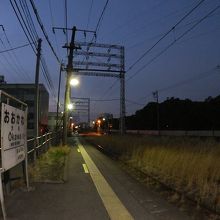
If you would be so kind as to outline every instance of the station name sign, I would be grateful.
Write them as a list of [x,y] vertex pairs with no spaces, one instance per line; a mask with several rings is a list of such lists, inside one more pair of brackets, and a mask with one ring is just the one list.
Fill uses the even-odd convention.
[[2,167],[5,171],[15,166],[19,163],[25,159],[26,151],[26,145],[27,125],[26,121],[27,119],[27,115],[26,111],[21,110],[7,104],[3,103],[2,102],[1,117],[1,141],[2,163]]

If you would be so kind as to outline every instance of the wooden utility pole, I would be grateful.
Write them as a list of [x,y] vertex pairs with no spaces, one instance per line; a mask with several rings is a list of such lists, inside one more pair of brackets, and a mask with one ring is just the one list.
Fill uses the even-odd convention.
[[159,95],[158,91],[154,91],[156,92],[153,92],[153,95],[156,100],[157,104],[157,126],[158,134],[160,134],[160,116],[159,112],[160,114],[159,107]]
[[66,46],[69,50],[68,60],[67,69],[66,83],[65,92],[64,109],[63,126],[63,144],[66,145],[67,143],[67,134],[68,116],[68,109],[67,105],[70,104],[70,78],[73,71],[73,52],[75,48],[75,38],[76,28],[75,25],[72,29],[72,34],[71,41],[69,46]]
[[57,105],[56,120],[56,132],[58,129],[58,125],[59,117],[59,113],[60,99],[60,90],[61,76],[63,69],[63,63],[61,63],[60,66],[59,76],[58,91],[58,96]]
[[41,47],[42,39],[38,39],[37,57],[36,65],[35,78],[35,106],[34,104],[35,108],[34,123],[34,132],[35,130],[34,134],[36,138],[37,137],[39,136],[39,75],[40,63],[41,51]]

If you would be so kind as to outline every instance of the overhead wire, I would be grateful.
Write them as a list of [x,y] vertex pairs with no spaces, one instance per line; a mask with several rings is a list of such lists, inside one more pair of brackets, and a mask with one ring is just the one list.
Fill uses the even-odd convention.
[[93,4],[94,0],[91,0],[91,4],[89,10],[87,22],[86,29],[88,29],[90,21],[92,9],[93,8]]
[[33,0],[30,0],[31,5],[37,20],[40,27],[43,33],[46,40],[49,45],[50,49],[51,47],[52,52],[54,55],[56,59],[59,64],[61,63],[59,58],[58,57],[58,56],[55,51],[54,48],[51,43],[47,33],[45,29],[43,24],[39,15],[36,7]]
[[[37,41],[39,38],[34,24],[31,16],[29,12],[28,13],[29,10],[25,0],[22,1],[20,0],[20,7],[19,6],[15,0],[12,3],[12,0],[10,0],[11,5],[18,20],[27,39],[30,44],[35,55],[37,54]],[[52,87],[52,81],[49,73],[47,67],[45,67],[45,63],[46,63],[42,55],[41,57],[41,61],[42,67],[41,69],[45,78],[49,89],[52,93],[53,94],[55,94],[54,91],[51,91]],[[30,43],[33,42],[34,42],[34,46]],[[23,14],[22,15],[21,9],[23,12]],[[26,23],[25,21],[26,18]]]
[[155,60],[163,54],[178,41],[182,38],[192,30],[203,21],[209,17],[209,16],[220,8],[220,5],[216,7],[203,17],[190,28],[188,29],[182,34],[174,40],[169,44],[161,51],[148,62],[145,64],[140,68],[125,81],[128,81],[132,79],[132,78],[138,74],[149,65]]
[[[11,60],[11,54],[8,53],[8,54],[10,58],[10,60],[4,53],[0,55],[3,57],[7,64],[10,68],[8,69],[9,71],[13,70],[13,74],[15,74],[15,77],[19,78],[20,73],[15,66],[16,65],[12,65]],[[2,43],[3,46],[5,44],[3,42],[0,38],[0,42]],[[2,63],[3,65],[3,62]]]
[[30,12],[28,8],[26,0],[19,0],[20,4],[20,6],[25,16],[24,16],[29,28],[30,28],[30,31],[35,38],[36,43],[38,38],[39,38],[36,30],[34,27],[34,24],[32,20]]
[[[54,97],[56,97],[53,95],[55,95],[53,83],[51,78],[50,74],[46,65],[46,62],[42,54],[40,58],[41,62],[41,67],[42,65],[41,69],[45,79],[46,79],[46,82],[49,89]],[[25,17],[27,21],[28,25],[30,29],[31,31],[32,29],[33,33],[35,33],[36,38],[39,39],[39,37],[36,30],[32,17],[29,10],[28,6],[26,2],[26,0],[23,0],[23,5],[24,3],[23,7],[25,11],[26,9]]]
[[[219,70],[219,67],[218,66],[214,68],[210,68],[209,70],[199,73],[194,76],[184,80],[179,81],[175,83],[162,88],[161,88],[155,90],[161,93],[162,93],[166,91],[171,90],[178,87],[179,89],[179,87],[193,82],[194,81],[200,80],[204,78],[209,77],[214,74],[218,74],[214,71]],[[143,97],[142,97],[137,100],[142,100],[147,98],[148,97],[152,96],[152,92],[150,93],[149,93]]]
[[30,43],[26,43],[28,44],[24,44],[16,47],[12,47],[12,48],[0,51],[0,53],[3,53],[15,50],[20,49],[25,47],[30,46]]
[[[14,3],[16,3],[16,5],[13,4],[12,0],[10,0],[10,3],[16,16],[23,31],[28,41],[31,46],[32,49],[35,55],[36,55],[36,40],[33,38],[32,38],[30,33],[28,29],[27,30],[27,26],[24,24],[24,20],[20,18],[19,14],[20,16],[21,14],[19,10],[18,11],[18,6],[16,2],[15,0],[14,1]],[[32,42],[34,43],[35,47],[33,47]],[[17,11],[16,9],[17,7]]]
[[126,72],[128,72],[138,63],[158,44],[168,35],[183,21],[194,11],[206,0],[202,0],[197,4],[187,13],[172,27],[155,43],[146,51],[131,65],[130,66],[127,70]]
[[[53,10],[52,9],[51,0],[49,0],[49,7],[51,20],[52,28],[55,26],[53,12],[52,13]],[[56,32],[54,31],[55,42],[58,55],[58,57],[62,57],[60,55],[60,51],[58,46],[58,42]]]
[[[13,48],[11,43],[7,35],[5,30],[3,30],[6,41],[10,49],[8,51],[6,45],[2,42],[3,45],[5,49],[5,53],[6,52],[6,50],[9,55],[11,59],[9,60],[13,61],[13,62],[12,66],[16,68],[17,71],[16,72],[20,74],[18,75],[23,75],[24,77],[24,79],[31,80],[30,76],[29,75],[25,69],[24,69],[22,64],[20,62],[15,52],[14,53],[14,48]],[[18,48],[22,48],[25,46],[20,47]],[[28,45],[29,47],[29,44]]]
[[[180,19],[175,25],[171,28],[158,40],[145,52],[131,65],[130,66],[127,70],[126,73],[127,73],[132,70],[134,66],[138,63],[151,51],[155,48],[157,44],[158,44],[169,34],[184,20],[194,11],[206,0],[200,0],[195,6]],[[111,90],[116,84],[118,80],[116,80],[107,90],[105,93],[105,94],[110,92],[108,91],[112,91]],[[130,76],[127,81],[131,79],[132,78],[133,78],[134,73],[131,78]]]
[[107,0],[105,4],[101,14],[99,18],[98,22],[95,29],[96,35],[99,30],[101,23],[102,19],[103,21],[104,14],[106,10],[109,0]]
[[66,33],[65,31],[66,37],[66,42],[68,46],[68,41],[69,43],[68,38],[68,33],[67,29],[68,25],[68,11],[67,7],[68,9],[67,4],[67,0],[64,0],[64,17],[65,23]]

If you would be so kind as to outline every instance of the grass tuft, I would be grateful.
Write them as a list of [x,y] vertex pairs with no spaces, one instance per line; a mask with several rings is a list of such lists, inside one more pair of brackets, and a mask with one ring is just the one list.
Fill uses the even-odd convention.
[[44,154],[37,160],[33,167],[32,166],[29,170],[31,180],[36,182],[47,181],[63,181],[64,179],[64,169],[67,156],[70,152],[70,148],[66,146],[62,147],[52,147]]

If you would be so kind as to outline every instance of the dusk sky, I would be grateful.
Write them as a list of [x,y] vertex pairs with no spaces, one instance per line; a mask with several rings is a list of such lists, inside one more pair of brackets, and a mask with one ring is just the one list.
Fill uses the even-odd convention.
[[[149,102],[154,101],[152,92],[159,90],[159,101],[161,102],[168,97],[174,97],[184,99],[203,100],[209,96],[215,96],[220,95],[220,68],[216,68],[220,63],[220,0],[205,0],[188,16],[184,19],[151,50],[147,51],[175,25],[192,9],[202,0],[109,0],[98,28],[96,43],[118,44],[125,47],[126,93],[126,115],[134,114],[136,110],[141,109]],[[11,45],[9,45],[2,29],[0,29],[0,51],[24,45],[28,43],[27,39],[13,10],[11,3],[20,7],[22,2],[27,4],[39,37],[42,37],[42,53],[48,68],[54,89],[50,92],[50,111],[56,111],[57,92],[59,73],[59,64],[47,43],[37,21],[29,0],[10,0],[0,0],[0,25],[4,26],[5,32]],[[91,98],[91,120],[101,113],[113,113],[114,117],[119,117],[119,82],[114,78],[80,76],[80,86],[72,89],[72,96]],[[34,83],[36,57],[30,45],[10,52],[0,53],[0,75],[4,75],[7,83]],[[65,0],[35,0],[34,2],[49,38],[60,60],[67,64],[67,50],[61,47],[67,42],[65,34],[61,31],[52,32],[52,26],[65,27]],[[73,28],[95,30],[107,0],[67,0],[67,15],[68,27]],[[85,39],[83,34],[76,33],[76,41],[91,41],[93,34],[87,35]],[[60,99],[63,104],[65,83],[65,71],[62,75]],[[40,81],[48,87],[42,72],[40,72]],[[137,63],[135,62],[146,52],[148,53]],[[68,34],[70,40],[71,32]],[[95,100],[106,100],[104,101],[93,101]]]

